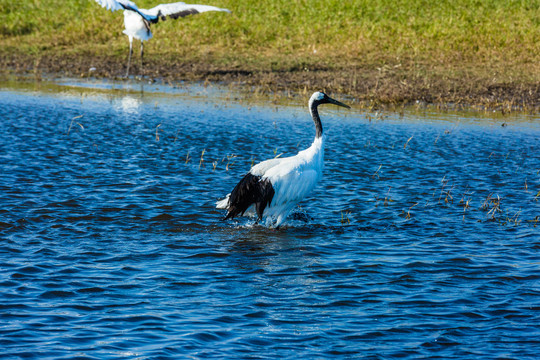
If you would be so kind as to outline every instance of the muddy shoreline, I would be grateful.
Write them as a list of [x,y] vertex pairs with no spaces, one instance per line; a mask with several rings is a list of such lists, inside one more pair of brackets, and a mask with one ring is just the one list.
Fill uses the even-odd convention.
[[[236,66],[221,66],[208,62],[187,63],[179,61],[173,62],[157,59],[151,59],[145,62],[144,78],[153,79],[160,79],[164,82],[186,81],[217,82],[228,85],[242,87],[250,87],[261,93],[275,93],[282,92],[295,96],[318,89],[333,93],[345,94],[353,98],[362,107],[370,108],[399,107],[417,103],[436,104],[442,107],[465,108],[506,112],[521,111],[531,113],[540,112],[540,83],[514,82],[501,82],[478,75],[473,71],[458,75],[460,71],[454,72],[450,75],[441,75],[444,70],[426,66],[421,72],[406,65],[385,65],[381,68],[368,65],[333,69],[322,67],[279,69],[253,69]],[[37,78],[49,76],[90,77],[120,79],[124,75],[125,65],[123,61],[112,57],[96,56],[44,56],[36,57],[18,54],[2,54],[0,58],[0,66],[4,74],[32,74]],[[140,64],[133,64],[131,74],[137,76],[141,74]]]

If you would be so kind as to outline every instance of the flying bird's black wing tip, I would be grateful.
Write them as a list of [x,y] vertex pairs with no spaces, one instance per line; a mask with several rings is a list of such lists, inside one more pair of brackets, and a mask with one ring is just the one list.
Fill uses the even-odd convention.
[[190,15],[194,15],[199,13],[199,11],[195,9],[185,9],[187,10],[180,11],[169,15],[172,19],[176,19],[180,17],[185,17]]

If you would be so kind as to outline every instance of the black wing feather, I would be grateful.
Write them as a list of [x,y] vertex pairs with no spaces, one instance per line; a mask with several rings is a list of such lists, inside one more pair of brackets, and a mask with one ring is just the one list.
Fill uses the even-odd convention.
[[228,213],[224,220],[235,217],[239,214],[242,216],[249,207],[254,204],[258,216],[258,220],[261,220],[266,206],[271,204],[275,192],[271,183],[268,179],[263,179],[259,176],[248,173],[239,182],[232,191],[229,200]]
[[169,15],[172,19],[176,19],[180,17],[185,17],[190,15],[194,15],[199,13],[199,11],[195,9],[189,9],[175,13]]
[[167,16],[171,18],[172,19],[176,19],[181,17],[185,17],[190,15],[194,15],[199,13],[199,11],[195,9],[185,9],[187,10],[182,10],[178,12],[169,14],[170,15],[165,15],[160,11],[162,10],[158,11],[158,15],[150,20],[152,23],[157,23],[159,20],[164,21],[166,20]]

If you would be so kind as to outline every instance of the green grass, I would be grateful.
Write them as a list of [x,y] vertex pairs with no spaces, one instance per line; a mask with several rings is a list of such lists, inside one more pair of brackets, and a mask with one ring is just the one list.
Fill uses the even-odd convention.
[[[439,0],[286,0],[261,1],[257,0],[210,0],[199,2],[232,9],[233,13],[208,13],[177,20],[169,20],[153,26],[154,38],[145,45],[145,55],[150,62],[204,63],[228,69],[243,69],[247,71],[301,71],[323,69],[366,73],[368,77],[382,77],[394,72],[395,81],[406,81],[439,77],[489,80],[493,83],[540,83],[540,1],[536,0]],[[30,0],[22,1],[0,0],[0,46],[5,58],[7,53],[35,56],[105,57],[124,61],[127,53],[127,37],[123,35],[123,12],[110,13],[91,0]],[[158,1],[138,0],[139,7],[148,8],[156,5]],[[363,76],[351,75],[349,81],[363,81]]]
[[[393,58],[415,59],[425,61],[537,62],[540,51],[540,1],[486,1],[462,0],[434,2],[430,0],[385,0],[373,1],[361,0],[291,1],[287,0],[257,1],[253,0],[237,1],[216,0],[203,2],[232,9],[234,14],[209,13],[175,21],[167,21],[154,27],[155,38],[148,45],[161,54],[193,53],[200,58],[210,52],[220,58],[238,60],[249,54],[250,58],[268,57],[278,59],[289,57],[313,58],[338,61],[343,58],[360,62]],[[13,46],[36,53],[49,50],[60,51],[83,50],[89,53],[101,53],[111,46],[115,49],[125,49],[126,39],[121,32],[123,17],[121,12],[109,13],[92,0],[72,0],[22,1],[0,0],[0,32],[2,46]],[[156,1],[139,0],[139,7],[151,7]]]

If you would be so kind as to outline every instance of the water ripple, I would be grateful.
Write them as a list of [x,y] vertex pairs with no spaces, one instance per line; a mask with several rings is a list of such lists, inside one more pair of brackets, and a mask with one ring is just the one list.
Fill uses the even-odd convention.
[[[528,124],[503,128],[493,119],[455,122],[451,114],[425,114],[421,120],[389,114],[386,121],[367,121],[362,113],[323,113],[328,136],[325,176],[318,188],[287,225],[275,230],[254,224],[253,220],[221,221],[223,214],[214,208],[214,202],[229,191],[253,162],[306,147],[314,131],[304,108],[225,105],[216,100],[131,94],[88,95],[29,93],[2,90],[0,101],[4,131],[0,146],[0,357],[37,359],[214,358],[291,359],[304,358],[443,358],[468,359],[491,358],[536,358],[540,348],[539,282],[540,206],[537,194],[540,189],[539,128]],[[84,127],[68,129],[71,119],[81,114]]]

